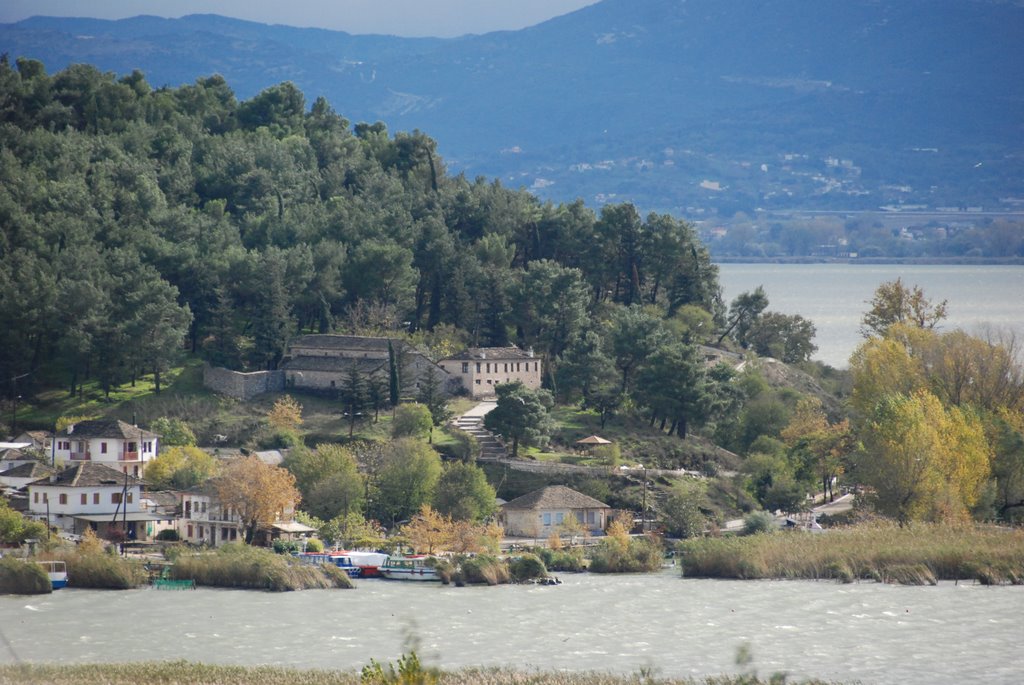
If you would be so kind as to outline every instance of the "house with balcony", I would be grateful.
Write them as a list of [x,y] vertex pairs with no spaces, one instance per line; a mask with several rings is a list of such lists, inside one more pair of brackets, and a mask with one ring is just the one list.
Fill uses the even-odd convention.
[[244,540],[244,526],[238,513],[220,503],[215,479],[210,479],[180,493],[180,517],[177,522],[179,539],[194,544],[203,544],[216,547],[228,542]]
[[87,461],[103,464],[120,472],[138,478],[143,477],[146,463],[155,458],[158,451],[158,435],[122,421],[109,419],[100,419],[80,422],[69,426],[57,434],[53,455],[56,460],[68,463]]
[[498,384],[519,381],[526,387],[534,391],[541,387],[542,371],[541,359],[534,356],[533,350],[523,350],[515,346],[505,347],[469,348],[458,354],[440,361],[439,366],[461,385],[462,389],[474,398],[484,398],[496,396],[495,388]]
[[[217,486],[217,478],[213,478],[180,493],[180,517],[177,522],[179,538],[186,542],[217,547],[229,542],[245,541],[245,525],[239,513],[221,503]],[[280,513],[278,519],[273,524],[258,531],[253,543],[268,545],[275,539],[293,539],[315,533],[315,529],[293,520],[294,508]]]
[[142,480],[104,464],[80,460],[61,471],[28,484],[29,515],[33,518],[45,521],[68,533],[81,534],[90,528],[103,538],[114,528],[122,529],[129,540],[148,540],[159,523],[170,524],[170,516],[165,520],[142,509]]

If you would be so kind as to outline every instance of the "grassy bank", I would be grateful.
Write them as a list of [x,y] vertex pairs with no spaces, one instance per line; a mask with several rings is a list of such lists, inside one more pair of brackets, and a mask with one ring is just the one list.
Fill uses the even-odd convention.
[[[364,682],[358,673],[350,672],[311,670],[296,670],[265,666],[251,667],[206,665],[178,661],[169,662],[102,665],[36,665],[0,666],[0,685],[136,685],[141,682],[150,685],[170,685],[180,683],[200,683],[204,685],[359,685]],[[618,675],[595,672],[580,673],[516,671],[504,669],[467,669],[453,672],[428,673],[421,680],[394,680],[385,682],[454,685],[611,685],[767,685],[774,681],[746,675],[736,676],[718,676],[694,679],[665,679],[639,674]],[[800,681],[812,685],[825,681]]]
[[821,534],[778,532],[745,537],[690,540],[680,544],[683,574],[692,577],[751,579],[833,579],[843,582],[865,579],[906,584],[933,584],[940,580],[974,580],[986,584],[1024,584],[1024,530],[1013,530],[991,526],[918,524],[902,528],[892,524],[882,523],[830,530]]
[[12,556],[0,557],[0,594],[46,594],[52,592],[52,586],[46,572],[38,564],[28,563]]
[[194,580],[197,585],[217,587],[256,589],[283,591],[309,589],[353,588],[352,582],[344,571],[334,566],[308,564],[289,556],[279,555],[265,549],[252,547],[238,543],[230,543],[213,552],[179,556],[170,571],[171,578],[178,580]]

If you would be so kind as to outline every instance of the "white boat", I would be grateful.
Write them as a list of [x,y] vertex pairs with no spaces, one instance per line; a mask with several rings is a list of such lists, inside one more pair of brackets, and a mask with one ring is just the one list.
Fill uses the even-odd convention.
[[66,563],[62,561],[43,560],[34,562],[43,567],[47,574],[53,590],[64,588],[67,584],[68,580],[68,576],[66,568]]
[[427,562],[434,558],[427,555],[410,555],[402,557],[389,557],[379,568],[380,575],[385,578],[395,580],[432,581],[440,581],[441,579],[435,568]]

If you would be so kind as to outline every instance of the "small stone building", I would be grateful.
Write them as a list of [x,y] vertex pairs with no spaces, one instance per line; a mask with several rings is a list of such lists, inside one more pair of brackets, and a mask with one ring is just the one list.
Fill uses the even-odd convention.
[[583,529],[592,532],[604,531],[613,510],[607,504],[565,486],[547,486],[526,494],[502,505],[497,518],[508,536],[541,538],[560,531],[567,518],[574,517]]
[[288,355],[281,367],[284,371],[286,388],[328,391],[342,387],[353,367],[365,378],[377,375],[390,383],[392,369],[391,354],[395,356],[395,363],[403,377],[401,393],[414,397],[432,366],[436,381],[444,393],[448,390],[450,374],[402,340],[396,339],[326,334],[312,334],[299,337],[290,344]]
[[462,388],[473,398],[493,397],[496,393],[495,389],[498,384],[519,381],[527,388],[534,390],[541,388],[542,368],[541,360],[533,355],[533,351],[512,347],[470,348],[458,354],[440,361],[438,365],[461,384]]

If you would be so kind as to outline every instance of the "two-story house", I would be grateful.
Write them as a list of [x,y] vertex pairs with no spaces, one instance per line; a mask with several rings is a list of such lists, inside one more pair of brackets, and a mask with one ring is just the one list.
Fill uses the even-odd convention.
[[216,479],[210,479],[180,493],[181,502],[180,507],[181,514],[178,523],[178,533],[181,540],[194,544],[204,544],[217,547],[227,542],[232,542],[244,539],[243,525],[240,516],[229,508],[221,505],[216,485]]
[[533,355],[533,350],[523,350],[515,346],[496,348],[469,348],[458,354],[440,361],[439,366],[460,382],[463,389],[473,398],[493,397],[498,384],[519,381],[527,388],[534,390],[541,388],[542,368],[541,360]]
[[48,522],[69,533],[82,534],[87,527],[104,537],[112,526],[123,529],[129,539],[145,540],[148,536],[146,523],[156,523],[160,520],[153,515],[143,511],[141,505],[142,481],[107,465],[86,461],[80,461],[57,473],[28,484],[29,514],[34,518]]
[[158,435],[120,420],[101,419],[84,421],[68,426],[66,430],[57,434],[53,454],[56,460],[70,463],[85,461],[100,463],[137,478],[143,477],[146,463],[155,458],[158,452]]

